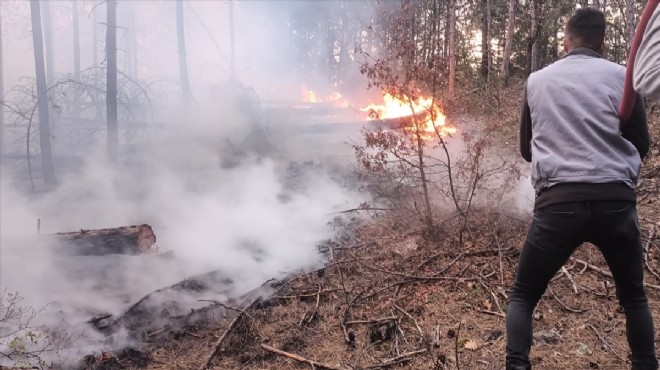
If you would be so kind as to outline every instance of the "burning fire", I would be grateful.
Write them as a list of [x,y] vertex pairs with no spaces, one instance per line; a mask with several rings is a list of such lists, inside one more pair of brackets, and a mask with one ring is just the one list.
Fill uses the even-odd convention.
[[307,88],[304,84],[302,88],[302,93],[303,101],[310,103],[330,103],[334,106],[339,107],[348,107],[349,103],[340,93],[336,92],[324,97],[320,97],[317,93]]
[[[377,120],[415,117],[419,120],[424,139],[431,140],[435,137],[436,128],[441,136],[445,136],[456,133],[456,128],[451,126],[446,125],[446,117],[432,97],[421,97],[416,101],[412,101],[406,97],[399,99],[387,93],[383,96],[384,104],[370,104],[360,110],[370,113],[369,114],[368,120]],[[412,131],[414,128],[407,127],[407,131]]]

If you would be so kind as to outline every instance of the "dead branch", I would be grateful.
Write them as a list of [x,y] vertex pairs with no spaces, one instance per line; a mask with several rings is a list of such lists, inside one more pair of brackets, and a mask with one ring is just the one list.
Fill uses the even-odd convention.
[[598,337],[606,348],[608,348],[616,357],[622,361],[622,362],[627,363],[627,360],[624,358],[616,351],[614,349],[602,336],[598,330],[593,326],[590,324],[586,325],[592,330],[593,330]]
[[588,310],[571,308],[561,301],[554,291],[549,285],[548,288],[554,299],[563,309],[569,312],[576,313],[582,313],[587,311]]
[[499,312],[504,315],[504,311],[501,306],[500,302],[495,293],[484,281],[482,278],[480,281],[479,279],[480,284],[484,287],[484,289],[488,290],[491,295],[493,298],[495,304],[498,309]]
[[650,230],[648,239],[644,247],[645,254],[644,255],[644,262],[647,269],[659,282],[660,280],[660,276],[656,271],[652,269],[648,261],[649,248],[652,242],[655,237],[656,232],[656,228],[654,224]]
[[316,296],[316,302],[315,307],[311,314],[307,318],[307,313],[304,314],[300,322],[299,321],[299,325],[301,325],[305,322],[309,323],[313,320],[317,313],[319,308],[320,303],[320,299],[322,288],[320,284],[319,283],[319,288],[318,292]]
[[455,341],[454,345],[455,353],[456,366],[457,370],[460,370],[460,366],[459,347],[459,339],[460,331],[462,324],[462,320],[458,325],[455,335]]
[[212,303],[215,305],[221,306],[227,310],[235,311],[245,315],[252,319],[252,317],[244,310],[227,304],[216,300],[202,299],[197,300],[200,302],[207,302]]
[[410,360],[413,357],[420,354],[426,353],[428,351],[425,349],[410,352],[402,354],[393,358],[388,359],[379,364],[367,367],[364,369],[377,369],[391,366],[399,364],[402,362]]
[[323,294],[337,291],[340,289],[334,288],[330,289],[327,289],[312,293],[305,293],[297,295],[276,296],[272,298],[275,299],[294,299],[306,297],[315,297],[319,295],[323,295]]
[[200,366],[199,370],[205,370],[209,369],[214,358],[220,350],[220,347],[225,339],[228,335],[237,325],[243,316],[241,311],[232,321],[229,326],[217,340],[212,350],[207,357],[206,361]]
[[331,370],[345,370],[341,367],[337,366],[323,363],[307,359],[301,356],[280,350],[269,346],[265,344],[260,344],[261,348],[265,350],[276,354],[282,356],[292,359],[299,362],[305,363],[310,365],[314,368],[318,367],[319,368]]
[[577,294],[579,293],[578,290],[577,286],[572,276],[564,266],[562,266],[561,271],[571,283],[572,284],[574,293]]
[[424,339],[425,338],[423,330],[421,328],[415,319],[415,318],[402,308],[395,304],[394,303],[394,308],[395,308],[409,318],[415,325],[422,339]]
[[[609,278],[613,278],[612,274],[610,272],[596,266],[588,263],[585,261],[572,257],[569,258],[574,261],[582,264],[587,268],[592,270],[600,274]],[[660,286],[652,284],[644,283],[644,287],[651,288],[656,290],[660,290]]]
[[399,319],[399,317],[397,316],[387,316],[389,317],[375,318],[377,319],[367,320],[360,320],[346,321],[342,324],[348,325],[365,324],[376,324],[391,321],[395,321]]

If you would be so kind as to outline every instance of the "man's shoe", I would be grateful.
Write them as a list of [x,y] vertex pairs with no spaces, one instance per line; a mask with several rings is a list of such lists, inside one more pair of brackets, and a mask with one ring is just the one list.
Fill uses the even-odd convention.
[[508,365],[506,368],[506,370],[531,370],[531,366],[516,366]]

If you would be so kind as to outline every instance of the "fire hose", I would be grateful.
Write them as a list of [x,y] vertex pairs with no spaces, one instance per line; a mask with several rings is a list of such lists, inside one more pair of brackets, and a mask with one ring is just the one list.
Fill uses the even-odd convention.
[[633,85],[633,74],[635,62],[635,59],[645,31],[651,17],[660,2],[660,0],[648,0],[648,1],[643,11],[634,36],[627,62],[627,66],[623,96],[619,109],[619,116],[622,122],[627,122],[631,116],[633,108],[635,104],[636,96]]

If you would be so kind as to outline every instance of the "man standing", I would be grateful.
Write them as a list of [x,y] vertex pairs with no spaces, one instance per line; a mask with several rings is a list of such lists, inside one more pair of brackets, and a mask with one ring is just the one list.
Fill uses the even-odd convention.
[[617,297],[625,312],[627,336],[634,370],[659,369],[655,354],[653,321],[643,286],[643,259],[640,232],[636,211],[635,187],[641,163],[649,148],[648,128],[642,99],[638,99],[630,120],[624,124],[619,122],[618,109],[624,90],[625,68],[602,58],[606,23],[604,13],[592,8],[581,8],[572,15],[565,29],[564,48],[567,54],[564,58],[529,76],[526,88],[520,130],[521,155],[531,164],[532,182],[536,192],[533,221],[522,250],[517,273],[507,312],[507,345],[506,362],[507,370],[531,369],[529,354],[532,341],[532,313],[551,279],[583,242],[591,242],[597,246],[607,262],[615,280]]

